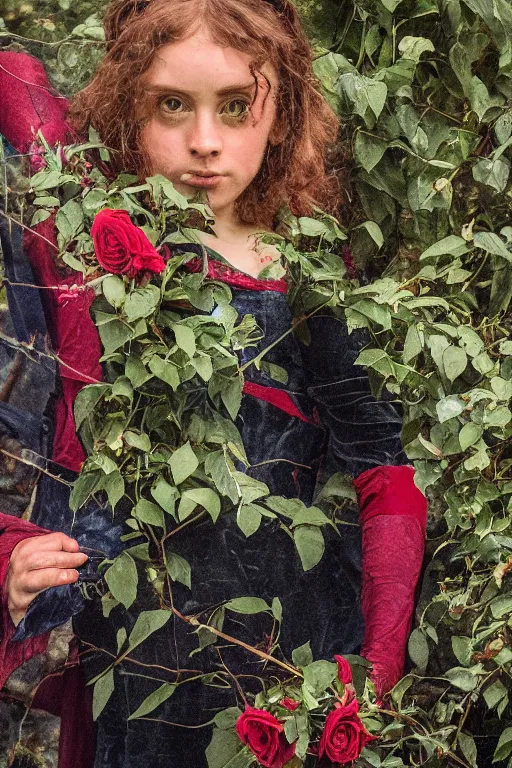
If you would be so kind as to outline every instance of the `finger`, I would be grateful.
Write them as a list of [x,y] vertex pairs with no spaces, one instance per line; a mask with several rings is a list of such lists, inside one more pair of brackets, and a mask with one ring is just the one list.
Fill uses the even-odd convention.
[[61,532],[56,532],[40,538],[44,540],[45,548],[65,551],[70,552],[79,552],[79,543],[74,539]]
[[27,574],[22,584],[19,585],[23,592],[32,594],[33,595],[52,587],[59,586],[76,582],[79,577],[78,571],[71,569],[50,568],[31,571]]
[[88,560],[88,556],[84,553],[70,553],[62,551],[44,551],[32,553],[25,558],[24,566],[26,571],[51,568],[61,568],[65,569],[74,568],[78,568]]

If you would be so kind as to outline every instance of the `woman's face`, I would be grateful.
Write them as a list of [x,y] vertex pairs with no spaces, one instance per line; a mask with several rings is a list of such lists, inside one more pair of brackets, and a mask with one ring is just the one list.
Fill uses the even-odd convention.
[[189,196],[199,189],[206,191],[211,208],[217,216],[234,220],[234,203],[256,176],[262,163],[276,112],[277,77],[273,67],[266,63],[257,74],[258,89],[249,67],[251,60],[250,56],[232,48],[223,48],[212,42],[206,32],[200,31],[185,40],[166,45],[158,50],[152,65],[144,77],[143,87],[152,105],[150,116],[142,131],[142,143],[150,158],[152,173],[164,175],[173,182],[179,191]]

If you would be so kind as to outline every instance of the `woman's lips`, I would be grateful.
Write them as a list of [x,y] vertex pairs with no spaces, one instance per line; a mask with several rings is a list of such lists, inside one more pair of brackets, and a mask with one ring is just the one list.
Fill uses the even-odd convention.
[[180,178],[181,182],[194,187],[206,189],[210,189],[215,187],[219,184],[223,177],[222,175],[214,175],[210,176],[204,175],[204,176],[192,173],[185,173]]

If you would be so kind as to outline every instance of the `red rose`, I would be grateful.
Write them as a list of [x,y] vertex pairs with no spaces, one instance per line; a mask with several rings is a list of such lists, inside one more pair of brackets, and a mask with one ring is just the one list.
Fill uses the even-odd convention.
[[140,272],[149,271],[155,273],[161,273],[165,267],[165,263],[162,257],[154,247],[141,229],[133,224],[127,212],[123,210],[102,209],[96,216],[91,229],[91,233],[98,262],[107,272],[132,276]]
[[349,763],[357,759],[365,745],[375,737],[368,733],[358,715],[358,705],[357,700],[353,699],[348,706],[341,706],[331,711],[327,717],[319,744],[319,757],[326,755],[333,763],[344,764]]
[[256,757],[259,763],[266,768],[281,768],[295,755],[295,744],[289,744],[285,737],[283,724],[276,719],[272,714],[264,710],[252,708],[248,706],[245,711],[238,719],[236,725],[236,732],[243,743],[247,745]]
[[285,698],[279,702],[281,706],[290,711],[294,711],[300,706],[300,702],[292,699],[288,697]]
[[334,658],[337,663],[338,667],[338,677],[341,683],[345,685],[352,683],[352,672],[351,667],[347,659],[340,655],[335,655]]

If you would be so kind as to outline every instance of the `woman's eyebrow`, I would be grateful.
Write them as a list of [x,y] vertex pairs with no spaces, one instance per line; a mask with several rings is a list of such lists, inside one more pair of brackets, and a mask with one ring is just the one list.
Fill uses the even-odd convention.
[[[145,90],[155,94],[168,93],[170,92],[186,96],[194,95],[194,92],[189,92],[173,86],[172,85],[158,84],[151,85],[150,83]],[[254,90],[256,86],[253,80],[252,82],[240,83],[231,85],[216,91],[216,95],[221,96],[227,95],[231,93],[243,91],[249,92]]]

